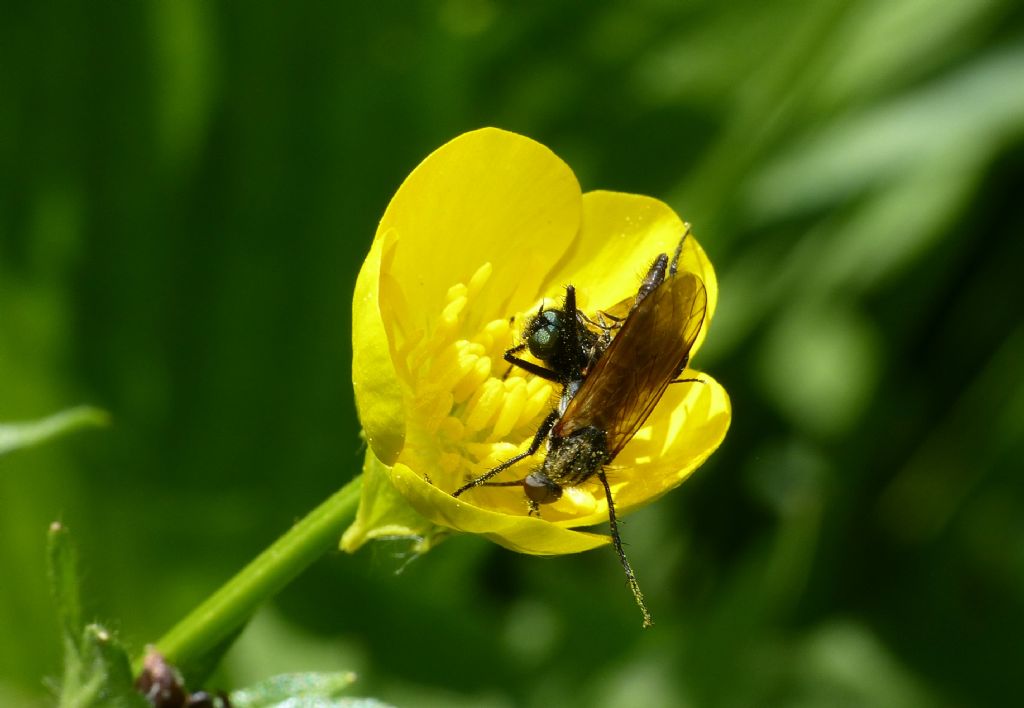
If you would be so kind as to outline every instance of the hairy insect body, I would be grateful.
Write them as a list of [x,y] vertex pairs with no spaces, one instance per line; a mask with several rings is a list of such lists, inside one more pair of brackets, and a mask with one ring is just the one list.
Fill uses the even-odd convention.
[[607,433],[593,426],[588,426],[563,439],[549,451],[539,471],[554,482],[562,486],[575,486],[586,481],[604,464],[610,461],[607,445]]
[[532,510],[536,510],[537,505],[556,502],[561,496],[563,488],[577,486],[591,477],[605,464],[611,461],[606,432],[594,426],[587,426],[566,437],[550,437],[546,456],[541,466],[529,474],[522,482]]

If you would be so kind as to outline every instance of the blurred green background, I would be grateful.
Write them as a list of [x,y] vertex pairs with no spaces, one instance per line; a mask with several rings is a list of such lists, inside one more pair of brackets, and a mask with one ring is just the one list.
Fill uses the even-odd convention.
[[35,705],[51,696],[44,679],[59,672],[59,640],[44,581],[44,529],[57,518],[73,529],[81,548],[88,615],[112,624],[135,650],[152,641],[291,524],[354,475],[362,460],[350,384],[350,301],[354,278],[387,201],[409,170],[441,142],[483,124],[509,128],[547,143],[575,169],[583,186],[658,195],[692,223],[720,273],[722,299],[711,335],[696,364],[722,380],[734,399],[734,425],[721,451],[684,487],[627,519],[623,533],[658,626],[645,632],[611,551],[552,559],[518,556],[476,538],[457,537],[411,563],[398,544],[324,558],[255,619],[212,683],[229,688],[287,669],[355,669],[359,692],[403,705],[1003,706],[1017,693],[1024,648],[1024,325],[1024,8],[1011,0],[939,3],[928,0],[501,3],[491,0],[437,2],[234,4],[208,2],[5,4],[0,31],[0,421],[31,419],[82,401],[110,410],[114,426],[0,458],[0,705]]

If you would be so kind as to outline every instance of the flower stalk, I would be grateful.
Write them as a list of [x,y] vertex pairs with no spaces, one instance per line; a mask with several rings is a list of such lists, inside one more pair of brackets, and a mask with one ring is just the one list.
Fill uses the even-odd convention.
[[[156,647],[167,660],[188,675],[193,668],[207,664],[211,653],[227,643],[244,625],[259,607],[278,592],[325,553],[336,547],[341,534],[354,518],[360,497],[362,477],[358,476],[301,520],[174,627],[156,643]],[[141,656],[136,662],[136,672],[141,668]]]

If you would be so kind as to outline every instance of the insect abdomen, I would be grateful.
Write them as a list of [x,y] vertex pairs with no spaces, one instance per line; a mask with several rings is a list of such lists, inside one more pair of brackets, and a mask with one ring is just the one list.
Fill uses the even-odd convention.
[[585,481],[595,474],[603,465],[610,461],[607,446],[607,433],[593,426],[587,426],[562,439],[557,446],[553,446],[549,451],[542,466],[542,472],[554,482],[562,486],[575,486]]

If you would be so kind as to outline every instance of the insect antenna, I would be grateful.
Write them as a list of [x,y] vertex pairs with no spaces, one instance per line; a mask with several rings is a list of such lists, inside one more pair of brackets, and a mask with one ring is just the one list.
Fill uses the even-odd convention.
[[637,580],[626,556],[619,534],[612,493],[603,469],[599,469],[596,473],[604,488],[608,506],[609,524],[614,546],[624,570],[628,584],[643,615],[643,628],[653,626],[653,620],[647,608]]

